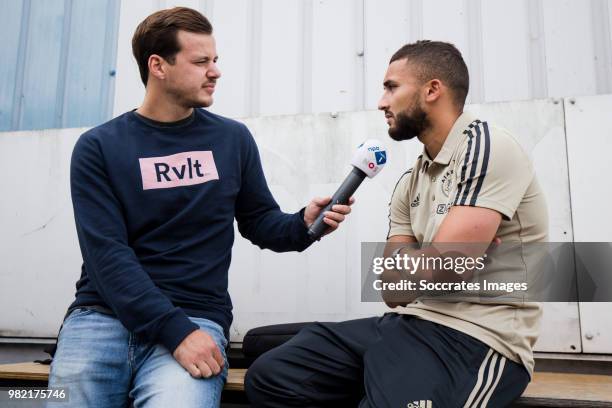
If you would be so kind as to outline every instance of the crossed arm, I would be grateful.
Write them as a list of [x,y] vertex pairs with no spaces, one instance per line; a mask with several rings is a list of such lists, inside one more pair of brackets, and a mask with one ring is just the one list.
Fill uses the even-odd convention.
[[[451,243],[474,244],[463,246],[463,250],[470,252],[462,255],[473,257],[483,256],[490,242],[494,241],[496,232],[501,222],[501,214],[494,210],[482,207],[454,206],[444,219],[432,243]],[[412,256],[419,256],[423,254],[427,256],[435,256],[439,254],[434,246],[424,249],[401,248],[405,245],[417,243],[416,237],[408,235],[395,235],[388,238],[383,255],[388,258],[400,247],[399,255],[406,253]],[[399,299],[397,292],[383,291],[383,298],[388,306],[392,308],[405,305],[411,302],[418,296],[418,292],[409,293],[401,292]],[[387,269],[383,275],[383,282],[396,282],[402,279],[402,274],[394,269]],[[414,279],[425,279],[432,280],[431,271],[421,270],[414,274]]]

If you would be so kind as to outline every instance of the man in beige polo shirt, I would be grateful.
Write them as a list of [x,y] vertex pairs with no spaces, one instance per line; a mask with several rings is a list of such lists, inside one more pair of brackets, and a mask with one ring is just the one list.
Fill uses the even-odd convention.
[[[541,307],[537,303],[506,301],[476,297],[446,301],[414,291],[397,298],[385,292],[384,299],[394,311],[383,316],[337,323],[314,324],[304,329],[288,342],[260,357],[248,371],[246,389],[253,406],[278,407],[308,406],[411,407],[506,407],[523,392],[533,371],[533,346],[537,338]],[[425,146],[415,164],[400,177],[391,199],[386,256],[421,256],[440,255],[440,248],[449,243],[460,243],[475,257],[483,255],[491,242],[514,243],[520,248],[529,243],[546,241],[548,228],[546,204],[529,159],[515,139],[507,132],[463,110],[469,87],[468,70],[460,53],[451,43],[420,41],[400,48],[392,57],[384,79],[384,92],[378,106],[385,114],[391,138],[398,141],[416,138]],[[505,269],[518,276],[526,276],[526,261],[496,266],[494,261],[490,269]],[[385,282],[396,282],[408,275],[405,270],[388,269],[383,275]],[[437,272],[421,268],[412,275],[413,279],[441,280]],[[468,278],[452,272],[459,282]]]

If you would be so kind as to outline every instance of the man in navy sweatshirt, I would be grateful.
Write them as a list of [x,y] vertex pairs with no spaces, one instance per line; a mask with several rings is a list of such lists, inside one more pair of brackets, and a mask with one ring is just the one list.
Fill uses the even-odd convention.
[[[330,198],[315,199],[297,214],[283,214],[268,189],[254,140],[245,125],[198,108],[211,106],[213,93],[220,75],[212,27],[203,15],[185,7],[154,12],[137,27],[131,44],[147,92],[142,106],[84,133],[75,145],[71,166],[71,189],[77,232],[84,263],[74,300],[63,323],[48,385],[68,388],[69,406],[152,406],[209,407],[218,406],[227,371],[225,351],[232,317],[232,304],[227,289],[229,268],[234,237],[233,220],[237,220],[240,233],[256,245],[279,252],[304,250],[312,243],[306,231]],[[324,218],[332,232],[350,211],[349,205],[336,205]]]

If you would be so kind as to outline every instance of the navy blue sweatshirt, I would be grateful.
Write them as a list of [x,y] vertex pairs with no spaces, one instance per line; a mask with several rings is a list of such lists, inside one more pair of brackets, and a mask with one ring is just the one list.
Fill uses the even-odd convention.
[[203,317],[218,322],[228,334],[232,318],[232,303],[227,290],[231,250],[234,238],[233,219],[237,220],[239,232],[256,245],[276,251],[302,251],[310,245],[302,211],[290,215],[282,212],[270,192],[264,176],[257,147],[251,134],[243,124],[197,108],[191,117],[171,124],[150,121],[134,112],[128,112],[83,134],[76,143],[71,160],[71,189],[76,225],[83,261],[81,276],[76,285],[76,299],[69,308],[92,306],[109,309],[129,331],[143,335],[150,341],[162,344],[172,353],[187,335],[198,328],[187,316]]

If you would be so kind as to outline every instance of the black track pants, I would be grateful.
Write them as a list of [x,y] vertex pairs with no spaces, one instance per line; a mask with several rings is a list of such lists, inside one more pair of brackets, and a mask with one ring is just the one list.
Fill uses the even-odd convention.
[[315,323],[306,327],[286,343],[262,355],[248,370],[245,383],[246,391],[253,407],[374,407],[387,408],[498,407],[505,407],[522,394],[529,381],[529,375],[524,367],[504,357],[481,342],[463,333],[447,327],[411,316],[388,313],[383,316],[335,323]]

